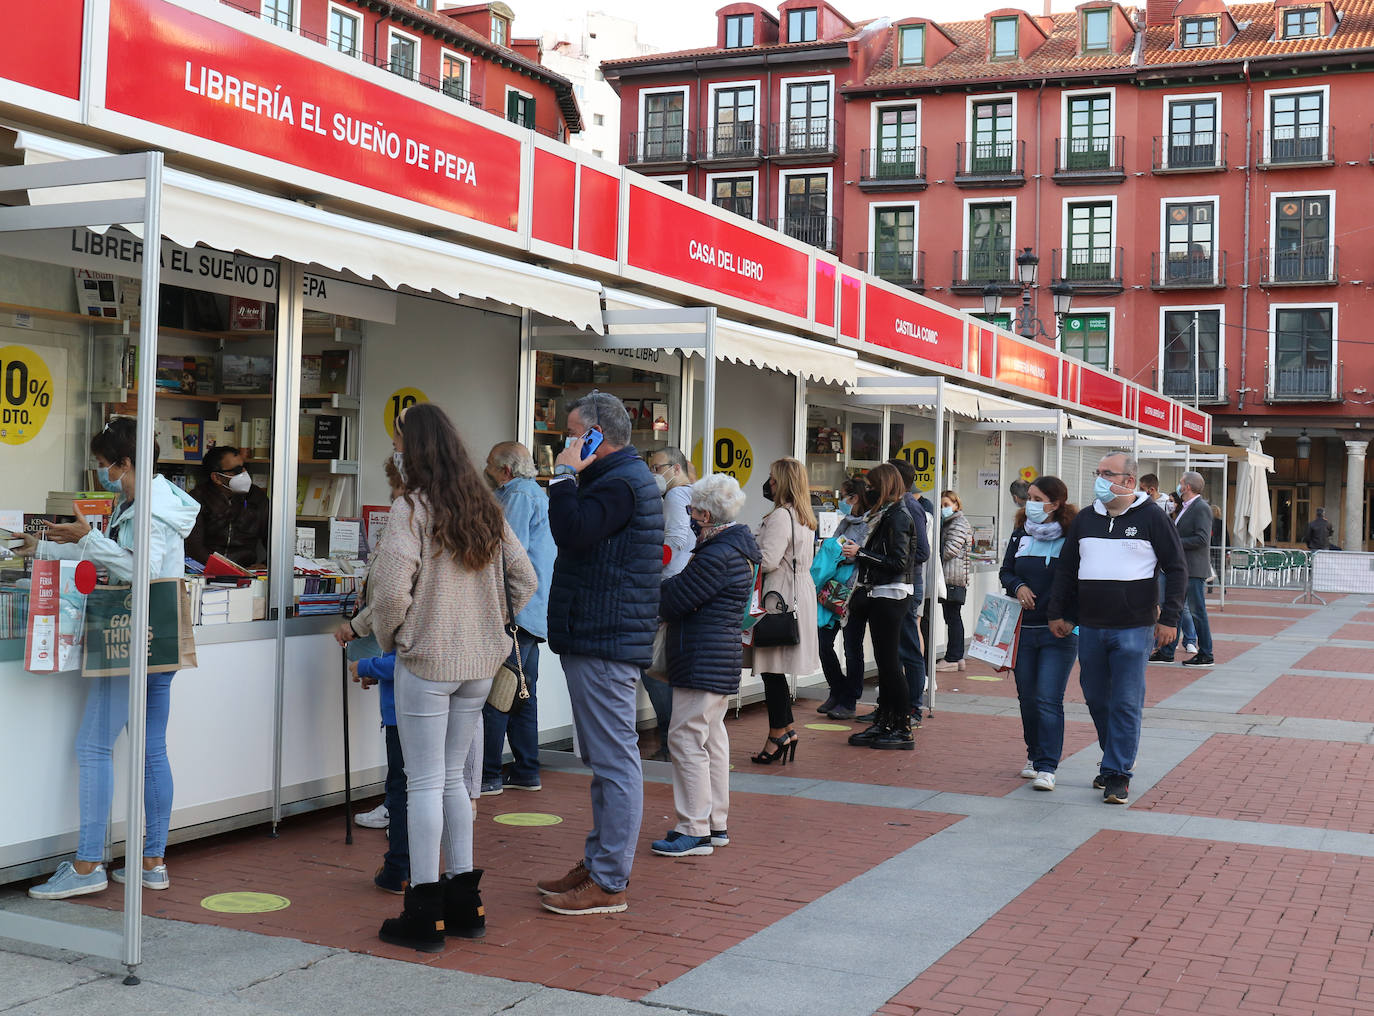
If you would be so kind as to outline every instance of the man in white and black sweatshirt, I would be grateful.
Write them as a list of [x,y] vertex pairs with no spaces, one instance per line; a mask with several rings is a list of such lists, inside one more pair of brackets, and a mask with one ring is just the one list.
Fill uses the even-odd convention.
[[[1137,487],[1137,463],[1127,452],[1112,452],[1101,459],[1095,474],[1093,506],[1079,512],[1066,536],[1046,613],[1052,633],[1062,638],[1079,625],[1080,681],[1104,757],[1094,786],[1103,788],[1105,803],[1125,804],[1129,797],[1129,780],[1139,743],[1147,661],[1154,648],[1172,643],[1185,596],[1187,573],[1182,546],[1174,524]],[[1165,593],[1161,604],[1155,571],[1165,575]]]

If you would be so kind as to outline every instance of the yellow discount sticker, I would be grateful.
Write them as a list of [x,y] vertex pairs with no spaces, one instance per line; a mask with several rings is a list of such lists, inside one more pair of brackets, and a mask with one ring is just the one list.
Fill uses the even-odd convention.
[[237,914],[257,914],[283,910],[290,906],[290,900],[277,894],[241,891],[217,894],[204,898],[200,904],[202,908],[216,913]]
[[562,818],[556,815],[545,813],[507,813],[494,816],[494,821],[501,824],[513,826],[528,827],[550,826],[562,823]]
[[935,476],[935,449],[932,441],[914,440],[906,443],[897,450],[894,457],[902,460],[911,465],[915,473],[914,484],[917,490],[924,492],[934,490],[936,485]]
[[[747,438],[736,430],[725,428],[716,428],[711,471],[729,475],[736,479],[742,487],[747,484],[754,465],[752,448]],[[702,443],[699,439],[693,447],[691,460],[698,474],[702,475]]]
[[401,412],[410,407],[419,403],[429,402],[427,395],[417,388],[405,387],[397,390],[390,395],[383,405],[384,425],[388,437],[394,439],[394,421]]
[[48,417],[53,397],[51,373],[46,363],[36,351],[25,346],[11,345],[0,348],[0,444],[19,445],[31,440],[40,432]]

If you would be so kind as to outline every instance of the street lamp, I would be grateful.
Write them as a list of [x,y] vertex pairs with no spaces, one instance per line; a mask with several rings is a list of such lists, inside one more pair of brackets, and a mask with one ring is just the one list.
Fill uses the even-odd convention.
[[[1016,331],[1023,337],[1034,340],[1038,335],[1053,342],[1057,336],[1059,320],[1069,313],[1073,294],[1072,287],[1064,281],[1056,282],[1049,287],[1056,323],[1055,331],[1048,330],[1042,322],[1033,316],[1031,306],[1031,294],[1036,285],[1039,260],[1030,247],[1025,247],[1016,259],[1016,280],[1022,291]],[[994,284],[988,284],[982,292],[984,315],[991,318],[999,312],[1002,298],[1000,288]]]

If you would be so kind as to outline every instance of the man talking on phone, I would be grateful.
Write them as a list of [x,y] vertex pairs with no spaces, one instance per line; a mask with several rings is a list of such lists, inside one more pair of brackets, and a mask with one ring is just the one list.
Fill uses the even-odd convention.
[[550,527],[557,550],[548,607],[548,641],[565,674],[581,756],[593,773],[590,791],[594,823],[583,856],[566,875],[537,883],[545,909],[568,915],[615,913],[627,910],[627,886],[641,824],[644,784],[636,730],[637,690],[641,670],[650,665],[657,627],[664,538],[663,501],[652,473],[630,444],[632,422],[620,398],[594,391],[568,407],[566,446],[557,458],[548,491]]

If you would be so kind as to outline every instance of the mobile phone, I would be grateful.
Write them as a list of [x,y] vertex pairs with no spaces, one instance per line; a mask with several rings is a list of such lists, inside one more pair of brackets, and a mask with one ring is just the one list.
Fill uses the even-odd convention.
[[592,457],[598,449],[604,440],[604,436],[602,432],[598,430],[590,430],[583,436],[582,443],[581,458],[585,460]]

